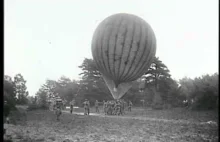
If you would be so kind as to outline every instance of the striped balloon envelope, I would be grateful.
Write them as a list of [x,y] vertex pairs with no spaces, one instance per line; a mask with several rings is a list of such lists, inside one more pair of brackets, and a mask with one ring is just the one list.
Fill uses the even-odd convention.
[[93,58],[96,64],[98,69],[101,73],[114,99],[119,99],[130,89],[132,85],[132,81],[136,80],[142,76],[148,69],[156,53],[156,38],[154,33],[152,29],[148,23],[139,17],[131,14],[120,13],[108,17],[101,22],[96,29],[93,36],[92,43],[92,52]]

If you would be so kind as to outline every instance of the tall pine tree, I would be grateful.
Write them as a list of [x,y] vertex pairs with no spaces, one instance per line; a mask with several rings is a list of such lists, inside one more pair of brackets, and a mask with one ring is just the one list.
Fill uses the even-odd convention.
[[27,96],[29,95],[28,90],[27,92],[26,81],[23,76],[19,73],[20,74],[16,74],[14,78],[15,92],[17,99],[17,103],[20,104],[27,104],[28,102]]

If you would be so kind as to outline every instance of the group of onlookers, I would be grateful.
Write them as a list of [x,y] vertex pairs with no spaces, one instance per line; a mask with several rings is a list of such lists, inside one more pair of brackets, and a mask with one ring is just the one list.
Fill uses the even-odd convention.
[[[95,112],[97,113],[101,112],[99,110],[99,104],[102,104],[103,106],[103,111],[105,115],[121,115],[125,114],[125,113],[126,107],[128,111],[131,111],[132,105],[133,105],[131,101],[125,102],[127,101],[121,100],[111,100],[100,102],[97,99],[94,104],[95,108]],[[59,101],[57,101],[54,105],[53,109],[55,112],[57,120],[59,120],[60,117],[62,113],[63,103]],[[90,113],[90,103],[88,99],[84,99],[86,100],[83,102],[84,111],[84,115],[89,115]],[[74,100],[70,102],[70,113],[73,113],[73,108],[75,104],[75,102]]]

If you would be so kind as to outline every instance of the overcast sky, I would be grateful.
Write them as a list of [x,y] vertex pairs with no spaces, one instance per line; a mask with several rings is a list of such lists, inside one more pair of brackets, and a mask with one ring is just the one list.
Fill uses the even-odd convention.
[[21,73],[27,81],[27,87],[30,95],[34,95],[47,78],[56,80],[64,75],[72,79],[80,79],[78,74],[82,71],[78,67],[82,62],[84,58],[92,58],[91,49],[91,42],[93,33],[98,24],[105,18],[116,13],[129,13],[134,14],[142,18],[150,24],[154,31],[157,39],[157,50],[156,54],[168,67],[174,79],[179,79],[185,76],[193,78],[208,73],[210,74],[218,72],[218,0],[125,0],[57,0],[5,0],[5,18],[4,22],[5,26],[4,41],[4,73],[13,77],[16,73]]

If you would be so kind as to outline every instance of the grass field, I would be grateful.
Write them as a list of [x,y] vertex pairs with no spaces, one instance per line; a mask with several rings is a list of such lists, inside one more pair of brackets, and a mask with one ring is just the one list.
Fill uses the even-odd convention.
[[[105,116],[101,115],[97,116],[88,116],[72,114],[69,114],[68,111],[63,113],[60,121],[56,121],[55,115],[52,111],[42,110],[30,111],[26,113],[26,118],[24,115],[20,115],[20,119],[14,121],[16,125],[11,124],[7,125],[7,135],[10,135],[14,141],[27,142],[41,142],[39,141],[52,142],[74,141],[81,142],[151,142],[183,142],[187,141],[192,142],[218,141],[218,126],[215,124],[204,123],[211,120],[217,122],[217,112],[207,111],[194,112],[183,109],[159,110],[150,110],[135,108],[131,112],[127,112],[125,116]],[[83,108],[74,109],[75,112],[82,112]],[[93,114],[94,110],[92,107],[91,111]]]

